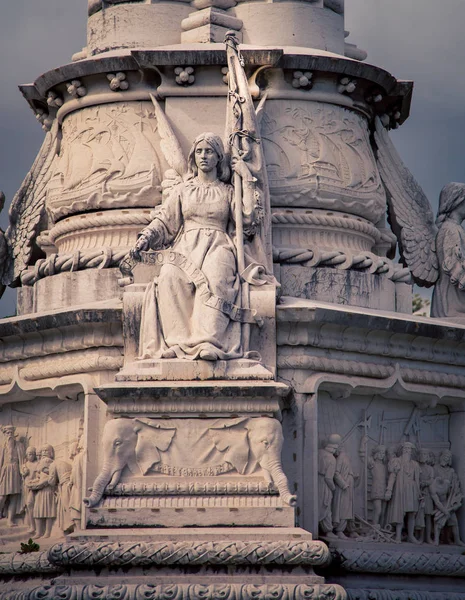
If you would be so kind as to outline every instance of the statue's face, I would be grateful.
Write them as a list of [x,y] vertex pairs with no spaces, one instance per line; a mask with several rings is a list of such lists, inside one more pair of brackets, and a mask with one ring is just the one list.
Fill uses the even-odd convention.
[[28,449],[26,454],[27,460],[32,461],[32,462],[36,460],[36,450],[34,449]]
[[383,449],[378,449],[375,454],[374,458],[378,460],[382,461],[384,460],[386,455],[386,451]]
[[195,162],[199,170],[200,170],[206,173],[216,169],[217,165],[219,161],[219,157],[213,148],[205,141],[201,141],[196,145],[195,150]]

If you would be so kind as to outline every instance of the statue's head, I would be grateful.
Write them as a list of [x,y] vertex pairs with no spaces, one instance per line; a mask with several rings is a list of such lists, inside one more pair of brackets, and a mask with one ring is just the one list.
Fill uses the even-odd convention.
[[27,460],[32,462],[36,461],[37,456],[36,449],[34,446],[29,446],[26,450],[26,456]]
[[41,458],[46,458],[53,459],[55,458],[55,454],[53,446],[49,444],[46,444],[40,448],[40,454]]
[[452,462],[452,454],[449,450],[445,450],[441,452],[439,459],[439,464],[442,466],[451,466]]
[[15,427],[11,425],[8,425],[1,428],[3,433],[6,437],[8,439],[14,438],[16,428]]
[[217,135],[211,132],[204,132],[195,139],[188,156],[188,166],[189,172],[196,176],[198,173],[201,159],[207,162],[209,159],[205,157],[205,150],[211,149],[213,153],[210,160],[214,161],[218,179],[224,182],[229,181],[230,175],[230,170],[228,164],[228,158],[225,153],[222,139]]
[[441,192],[439,202],[439,207],[436,222],[439,227],[445,219],[458,210],[462,210],[462,219],[465,219],[465,184],[453,182],[445,185]]
[[386,447],[383,445],[378,445],[373,448],[372,453],[373,458],[376,460],[384,461],[384,460],[386,456]]

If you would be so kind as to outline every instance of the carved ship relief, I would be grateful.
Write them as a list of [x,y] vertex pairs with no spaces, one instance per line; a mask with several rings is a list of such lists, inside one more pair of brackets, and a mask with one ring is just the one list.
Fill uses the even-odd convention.
[[57,221],[67,215],[92,209],[127,207],[152,207],[160,202],[161,165],[157,148],[157,121],[149,102],[140,102],[136,104],[123,103],[87,108],[68,116],[63,123],[63,135],[60,152],[55,162],[55,168],[47,189],[47,209],[53,220]]

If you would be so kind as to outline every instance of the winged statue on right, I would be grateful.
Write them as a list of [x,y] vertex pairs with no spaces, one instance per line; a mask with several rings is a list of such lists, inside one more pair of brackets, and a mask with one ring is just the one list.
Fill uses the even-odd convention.
[[438,213],[435,221],[431,206],[421,187],[401,159],[392,142],[386,129],[377,116],[374,137],[377,148],[378,167],[387,193],[389,217],[393,231],[398,240],[401,260],[409,269],[416,284],[423,287],[435,286],[432,298],[431,316],[437,318],[465,319],[465,231],[462,226],[465,215],[465,183],[449,183],[441,190]]

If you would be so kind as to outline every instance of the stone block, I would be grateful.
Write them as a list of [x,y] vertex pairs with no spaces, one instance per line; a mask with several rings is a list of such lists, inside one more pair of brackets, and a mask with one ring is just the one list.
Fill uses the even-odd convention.
[[[182,32],[181,37],[181,43],[206,43],[210,42],[217,43],[222,43],[229,28],[214,24],[208,24],[192,30]],[[242,42],[242,36],[241,32],[237,32],[237,38]]]

